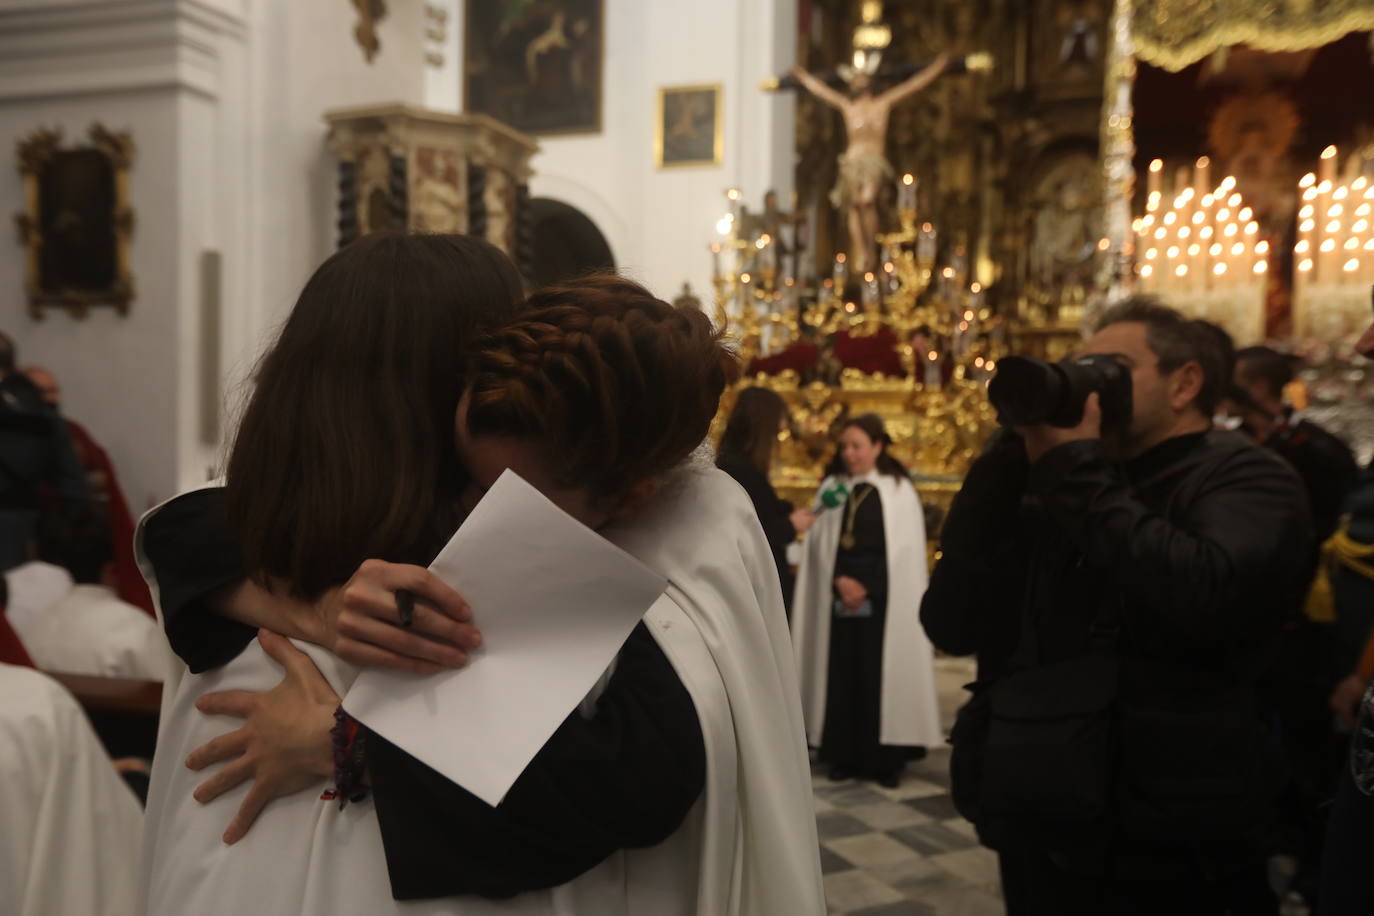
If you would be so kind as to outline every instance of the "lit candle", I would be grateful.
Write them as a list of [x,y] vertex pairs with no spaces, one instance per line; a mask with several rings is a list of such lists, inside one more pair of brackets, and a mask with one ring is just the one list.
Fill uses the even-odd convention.
[[863,304],[867,309],[877,305],[879,298],[879,287],[877,277],[873,272],[869,271],[864,274],[864,283],[862,291],[862,298]]
[[1193,187],[1197,189],[1199,194],[1205,193],[1206,189],[1211,188],[1209,175],[1210,171],[1210,159],[1206,155],[1196,160],[1193,182]]
[[1320,158],[1319,180],[1323,182],[1330,181],[1334,183],[1336,176],[1338,164],[1338,148],[1334,145],[1330,145],[1322,151]]
[[1149,174],[1148,179],[1148,196],[1153,198],[1161,193],[1162,172],[1164,164],[1161,159],[1155,159],[1151,161],[1148,170]]
[[903,175],[898,184],[898,210],[914,213],[916,209],[917,183],[915,176],[911,172]]
[[952,301],[956,273],[954,267],[948,266],[941,271],[941,298],[948,302]]
[[941,363],[940,354],[933,347],[928,353],[925,362],[924,381],[927,386],[936,387],[940,387],[942,383]]
[[759,253],[760,268],[764,270],[775,270],[777,265],[776,259],[777,253],[771,236],[765,233],[756,241],[755,245]]
[[833,283],[837,294],[842,294],[848,278],[847,257],[845,253],[842,252],[836,255],[832,272]]
[[730,213],[734,221],[738,224],[741,215],[742,203],[742,193],[739,188],[732,187],[725,192],[729,203]]
[[917,242],[917,259],[922,264],[928,266],[934,262],[937,252],[937,231],[929,221],[922,225]]

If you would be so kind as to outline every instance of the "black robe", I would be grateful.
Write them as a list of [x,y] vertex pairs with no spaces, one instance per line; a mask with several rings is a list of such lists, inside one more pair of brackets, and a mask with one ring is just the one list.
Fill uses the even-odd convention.
[[[562,884],[594,867],[618,849],[655,846],[676,831],[705,787],[705,746],[693,702],[667,658],[642,622],[628,638],[593,719],[573,711],[512,787],[505,799],[494,808],[374,733],[366,733],[367,761],[394,897],[401,900],[468,894],[497,898]],[[244,578],[239,552],[224,517],[223,490],[209,489],[186,494],[167,504],[145,524],[143,546],[156,571],[165,625],[173,650],[197,673],[231,661],[253,640],[257,630],[212,613],[207,598]]]

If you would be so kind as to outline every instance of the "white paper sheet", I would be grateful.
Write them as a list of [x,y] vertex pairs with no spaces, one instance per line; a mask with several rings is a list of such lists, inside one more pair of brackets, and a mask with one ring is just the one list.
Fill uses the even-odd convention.
[[561,510],[509,469],[491,488],[431,566],[431,570],[465,597],[483,634],[483,645],[466,668],[422,677],[374,669],[361,673],[343,700],[345,710],[369,728],[492,805],[498,804],[528,763],[603,674],[637,622],[665,590],[666,580]]

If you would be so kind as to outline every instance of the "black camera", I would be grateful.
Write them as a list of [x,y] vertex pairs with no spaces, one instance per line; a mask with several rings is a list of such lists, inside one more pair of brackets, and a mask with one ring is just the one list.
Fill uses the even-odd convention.
[[1132,413],[1132,383],[1129,369],[1114,357],[1103,355],[1086,355],[1054,364],[1027,357],[1007,357],[997,362],[997,373],[989,384],[988,395],[1002,425],[1011,427],[1042,424],[1065,428],[1075,427],[1081,421],[1085,402],[1089,393],[1098,392],[1104,427],[1122,429],[1128,424]]

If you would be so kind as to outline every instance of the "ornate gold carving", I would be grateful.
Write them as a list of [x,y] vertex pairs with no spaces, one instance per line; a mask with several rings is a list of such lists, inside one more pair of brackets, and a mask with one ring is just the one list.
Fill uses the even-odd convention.
[[372,62],[381,47],[376,31],[377,24],[387,16],[386,0],[352,0],[352,4],[357,11],[358,19],[354,29],[354,35],[368,63]]
[[15,217],[21,242],[26,248],[25,290],[32,318],[42,319],[44,307],[66,308],[76,318],[85,318],[91,306],[110,305],[124,316],[135,294],[130,264],[130,249],[135,220],[130,201],[129,173],[136,147],[127,132],[113,132],[96,122],[89,130],[89,146],[61,149],[61,130],[38,129],[17,143],[17,164],[23,180],[25,206]]

